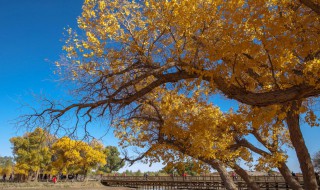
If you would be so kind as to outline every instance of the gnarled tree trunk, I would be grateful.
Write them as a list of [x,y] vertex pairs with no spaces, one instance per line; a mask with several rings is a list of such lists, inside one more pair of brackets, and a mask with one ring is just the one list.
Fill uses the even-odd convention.
[[238,165],[237,164],[233,164],[232,167],[237,174],[244,180],[249,188],[249,189],[254,190],[260,190],[260,188],[258,184],[252,180],[246,171]]
[[289,169],[285,163],[280,163],[281,165],[278,169],[284,178],[285,180],[293,190],[303,190],[303,189],[298,181],[295,179],[294,178],[291,174],[290,170]]
[[238,189],[232,178],[230,176],[225,167],[218,161],[214,160],[206,161],[206,163],[207,163],[215,169],[217,170],[227,190],[236,190]]
[[319,2],[318,4],[314,2],[316,2],[318,1],[313,2],[312,0],[300,0],[300,2],[311,9],[319,15],[320,15],[320,7]]
[[[214,159],[210,159],[202,157],[198,157],[196,158],[208,164],[216,170],[217,170],[223,182],[226,189],[229,190],[236,190],[238,189],[236,185],[230,176],[223,164],[219,161]],[[192,156],[188,151],[186,148],[188,146],[185,146],[177,141],[169,140],[165,140],[166,143],[174,146],[182,153],[188,155],[192,157]]]
[[[285,180],[293,190],[303,190],[303,189],[298,181],[292,176],[290,171],[286,164],[283,162],[279,163],[281,164],[279,168],[278,166],[278,169],[284,178]],[[237,141],[239,145],[246,147],[252,151],[262,156],[270,155],[270,153],[256,147],[246,140],[244,139]],[[265,143],[260,137],[257,133],[253,133],[253,134],[259,142],[265,146],[271,153],[275,153],[271,150],[273,149],[268,148]]]
[[289,129],[290,137],[292,144],[295,149],[300,165],[301,170],[303,175],[304,184],[304,188],[307,190],[318,190],[318,187],[315,174],[310,155],[306,146],[300,129],[299,116],[298,110],[299,110],[301,103],[302,102],[295,101],[290,104],[290,109],[287,113],[286,121]]

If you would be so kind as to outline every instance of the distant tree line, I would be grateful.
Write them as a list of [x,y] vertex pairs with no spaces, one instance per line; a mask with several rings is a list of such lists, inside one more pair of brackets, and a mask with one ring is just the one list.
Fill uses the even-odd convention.
[[13,137],[10,140],[13,146],[13,157],[0,157],[0,171],[2,176],[6,175],[7,176],[14,175],[16,180],[38,181],[40,174],[46,174],[46,176],[80,174],[86,178],[87,174],[93,172],[98,174],[109,173],[117,171],[124,166],[124,162],[120,157],[117,147],[111,146],[104,147],[102,143],[94,139],[88,143],[66,137],[59,138],[50,134],[41,128],[37,128],[32,132],[26,133],[22,136]]

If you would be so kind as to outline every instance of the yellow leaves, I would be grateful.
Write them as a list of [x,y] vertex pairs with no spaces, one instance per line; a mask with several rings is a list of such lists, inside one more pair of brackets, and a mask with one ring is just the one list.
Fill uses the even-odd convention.
[[106,9],[106,5],[105,1],[101,0],[103,1],[100,1],[98,2],[100,11],[104,11],[105,7]]
[[91,142],[90,145],[84,142],[80,141],[73,140],[67,137],[63,137],[55,142],[52,146],[53,154],[58,158],[52,164],[58,169],[62,167],[66,170],[70,170],[73,168],[79,168],[83,167],[88,169],[89,168],[95,167],[99,164],[106,165],[106,156],[103,151],[103,147],[97,142]]
[[150,5],[148,0],[145,1],[145,5],[148,9]]
[[83,54],[83,57],[88,58],[90,58],[94,56],[94,52],[89,52],[91,53],[87,53]]
[[309,82],[310,85],[319,87],[319,84],[317,84],[318,78],[320,74],[320,59],[316,58],[315,58],[312,60],[307,62],[306,65],[305,70],[304,68],[303,73],[308,77],[305,80]]
[[[72,52],[70,59],[79,59],[84,62],[96,59],[105,58],[113,61],[107,64],[111,71],[122,66],[130,66],[136,55],[152,64],[154,60],[158,61],[160,57],[168,60],[161,60],[162,66],[177,58],[184,64],[178,64],[182,69],[193,74],[195,73],[201,77],[213,78],[213,75],[223,77],[227,84],[242,87],[246,90],[257,92],[263,92],[275,90],[274,76],[282,88],[303,83],[306,79],[296,76],[292,69],[311,52],[317,52],[320,40],[315,28],[319,22],[314,14],[307,14],[299,6],[296,11],[292,11],[292,4],[285,1],[210,1],[206,0],[164,1],[149,0],[145,1],[134,1],[88,0],[84,3],[82,16],[78,20],[79,28],[83,30],[87,37],[82,44],[74,42],[68,43],[64,49],[68,52]],[[317,64],[310,63],[304,73],[308,75],[313,71],[313,76],[306,80],[312,85],[317,85],[316,78],[319,74]],[[216,81],[212,80],[209,85],[214,89]],[[80,42],[81,37],[71,36],[71,29],[69,35]],[[104,55],[104,52],[114,51],[118,53]],[[250,59],[243,57],[243,53],[250,55]],[[255,76],[248,74],[247,71],[254,71]],[[121,53],[121,61],[116,57]],[[127,76],[122,76],[124,82]]]
[[[74,172],[77,170],[86,170],[97,167],[100,163],[102,165],[106,164],[106,156],[103,151],[103,145],[99,142],[95,140],[91,141],[90,144],[80,141],[73,140],[67,137],[63,137],[58,139],[40,128],[36,128],[33,132],[27,133],[22,137],[17,137],[10,139],[14,146],[14,153],[16,158],[15,173],[24,174],[28,175],[36,172],[40,170],[54,174],[58,172]],[[49,149],[49,143],[51,146]]]
[[73,77],[76,78],[78,77],[78,75],[76,71],[74,70],[72,70]]
[[[255,129],[262,136],[262,140],[277,142],[279,137],[285,139],[283,121],[286,117],[286,113],[279,104],[261,108],[240,108],[238,114],[224,114],[217,108],[209,104],[203,97],[208,98],[211,93],[216,93],[216,87],[228,94],[227,86],[231,89],[237,87],[246,93],[261,93],[284,89],[299,84],[308,84],[318,88],[319,64],[319,59],[312,55],[320,48],[320,40],[317,28],[319,21],[317,15],[306,13],[300,5],[295,12],[288,1],[262,1],[184,0],[158,1],[154,0],[138,1],[86,0],[83,7],[83,12],[77,23],[85,36],[77,36],[73,30],[66,30],[70,37],[63,48],[68,54],[70,76],[82,83],[86,78],[92,83],[96,78],[103,77],[103,91],[113,92],[125,86],[124,90],[115,95],[116,98],[123,98],[145,88],[156,81],[166,80],[163,75],[186,72],[198,79],[183,80],[174,91],[164,92],[168,89],[155,89],[132,104],[141,104],[142,108],[137,116],[148,116],[150,120],[137,117],[129,121],[120,120],[117,124],[115,134],[124,141],[141,147],[151,142],[158,133],[150,133],[157,130],[168,138],[178,139],[182,142],[187,141],[192,154],[212,158],[220,158],[225,161],[242,155],[239,151],[230,152],[228,148],[234,143],[234,135],[246,135]],[[308,112],[306,120],[314,126],[316,119],[314,113]],[[305,113],[307,108],[302,107],[296,112]],[[192,95],[181,95],[185,91],[191,92]],[[282,160],[276,156],[271,159]],[[244,154],[244,158],[249,159],[248,155]],[[154,105],[160,110],[154,110]],[[159,119],[163,126],[159,126]]]
[[95,44],[96,45],[100,45],[100,42],[92,32],[87,32],[86,35],[88,38],[88,42],[91,43]]
[[68,52],[74,51],[74,47],[72,46],[63,46],[63,48],[62,49]]
[[84,4],[88,4],[94,1],[95,0],[85,0],[84,3]]
[[90,47],[88,43],[84,41],[83,40],[82,45],[83,47],[87,49]]
[[14,173],[17,174],[21,174],[28,175],[30,167],[29,168],[28,164],[18,162],[15,166],[14,169]]
[[[141,107],[141,112],[142,118],[131,119],[127,121],[122,120],[118,122],[116,133],[117,136],[121,138],[121,143],[144,147],[145,142],[157,146],[153,140],[153,133],[149,131],[157,131],[169,139],[175,139],[176,142],[180,142],[188,147],[187,150],[189,155],[211,159],[231,160],[239,156],[240,151],[230,151],[229,148],[234,142],[233,135],[230,128],[224,124],[225,120],[226,119],[218,108],[206,103],[205,101],[202,102],[194,98],[188,98],[183,95],[173,91],[167,92],[165,91],[161,93],[160,97],[156,96],[154,97],[161,100],[154,101],[151,100],[158,111],[147,103]],[[159,114],[160,114],[164,123],[161,125],[143,118],[155,118]],[[176,150],[176,148],[173,144],[170,149]]]
[[282,163],[285,163],[288,157],[288,156],[283,153],[277,152],[276,153],[262,157],[261,156],[258,160],[258,164],[256,165],[256,169],[259,171],[268,171],[273,168],[280,167]]
[[303,105],[298,108],[300,109],[296,111],[299,113],[304,113],[309,109],[305,106]]
[[309,109],[306,114],[305,119],[306,122],[312,127],[317,126],[315,127],[319,127],[320,125],[319,123],[320,121],[316,114],[315,114],[313,110]]
[[24,174],[30,172],[35,172],[41,168],[45,170],[50,159],[51,153],[46,146],[54,137],[49,134],[41,128],[36,128],[33,132],[27,133],[22,137],[16,137],[9,139],[13,145],[13,152],[15,156],[16,162],[16,168],[17,172]]

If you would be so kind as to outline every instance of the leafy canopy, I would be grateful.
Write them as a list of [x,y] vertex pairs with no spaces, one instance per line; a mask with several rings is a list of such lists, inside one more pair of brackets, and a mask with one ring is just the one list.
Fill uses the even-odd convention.
[[15,168],[15,173],[17,173],[29,175],[29,173],[35,173],[40,170],[46,170],[50,161],[51,157],[51,153],[48,145],[48,141],[51,137],[46,131],[40,128],[36,128],[33,132],[27,133],[21,137],[14,137],[10,139],[10,140],[13,145],[13,152],[16,163]]
[[125,164],[124,160],[121,157],[120,159],[120,154],[117,148],[118,147],[112,146],[106,146],[103,151],[107,155],[106,160],[106,162],[107,164],[99,168],[99,170],[104,172],[106,173],[110,173],[115,172],[122,168]]

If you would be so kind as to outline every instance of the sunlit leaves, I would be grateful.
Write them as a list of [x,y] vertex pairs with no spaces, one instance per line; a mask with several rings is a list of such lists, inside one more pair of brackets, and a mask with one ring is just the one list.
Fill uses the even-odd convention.
[[10,140],[13,145],[13,153],[15,157],[15,161],[14,172],[17,174],[23,174],[27,176],[35,175],[37,173],[42,172],[55,175],[59,172],[65,172],[69,173],[74,172],[85,173],[92,169],[97,169],[98,166],[106,164],[106,156],[103,145],[98,140],[93,140],[89,143],[73,140],[67,137],[57,138],[40,128],[36,128],[33,132],[27,133],[22,137],[12,137]]
[[88,171],[88,170],[98,166],[98,165],[102,165],[106,164],[106,156],[103,151],[103,146],[96,142],[91,143],[91,146],[85,142],[73,140],[67,137],[63,137],[57,140],[52,146],[52,153],[56,158],[52,164],[57,171],[72,172],[83,170]]
[[52,139],[52,136],[41,128],[36,128],[33,132],[27,133],[21,137],[14,137],[10,139],[10,140],[13,145],[13,153],[15,156],[16,165],[15,168],[15,172],[23,174],[36,173],[41,169],[45,171],[48,169],[48,164],[51,158],[51,153],[48,146],[50,141],[48,140]]

